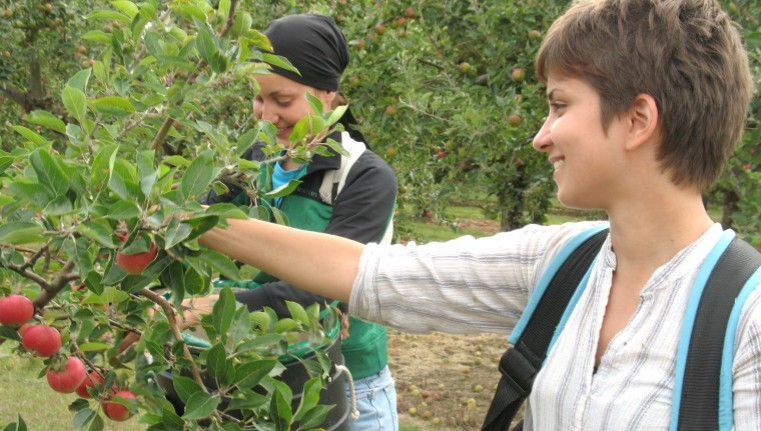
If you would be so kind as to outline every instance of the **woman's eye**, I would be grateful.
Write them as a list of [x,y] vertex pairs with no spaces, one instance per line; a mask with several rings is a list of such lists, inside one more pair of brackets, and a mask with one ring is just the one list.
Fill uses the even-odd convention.
[[290,105],[291,101],[289,100],[277,100],[276,102],[278,106],[283,107],[287,107]]
[[565,106],[565,104],[557,102],[554,102],[549,104],[551,112],[556,112],[562,110]]

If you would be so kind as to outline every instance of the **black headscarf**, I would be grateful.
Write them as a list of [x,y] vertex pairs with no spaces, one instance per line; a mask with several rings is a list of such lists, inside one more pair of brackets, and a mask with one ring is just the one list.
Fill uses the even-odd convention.
[[273,72],[292,80],[317,89],[334,91],[338,90],[341,76],[349,62],[350,56],[347,42],[344,35],[331,17],[313,14],[299,14],[285,16],[271,21],[264,32],[272,44],[275,54],[287,58],[301,74],[274,66]]
[[[350,54],[345,36],[332,18],[328,16],[313,14],[296,14],[282,17],[270,22],[264,32],[271,42],[275,54],[287,58],[299,73],[274,66],[272,72],[297,82],[321,90],[338,91],[341,77],[350,60]],[[356,128],[357,121],[348,108],[343,117],[339,120],[353,139],[363,142],[369,147],[365,138]]]

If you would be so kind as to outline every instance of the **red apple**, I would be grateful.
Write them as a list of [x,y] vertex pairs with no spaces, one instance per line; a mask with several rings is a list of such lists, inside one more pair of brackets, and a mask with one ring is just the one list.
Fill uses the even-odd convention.
[[49,368],[46,373],[46,378],[51,388],[57,392],[66,393],[74,392],[80,386],[87,376],[86,368],[80,359],[72,356],[68,358],[62,369]]
[[41,357],[50,357],[54,355],[60,350],[61,344],[61,337],[60,333],[56,328],[46,325],[41,324],[39,325],[31,325],[23,331],[21,338],[23,346],[29,351],[35,353]]
[[140,252],[132,254],[126,254],[119,252],[116,255],[116,265],[128,274],[137,275],[141,274],[146,267],[155,259],[158,251],[156,245],[152,243],[149,251],[145,252]]
[[101,384],[105,381],[102,376],[98,371],[92,370],[84,379],[81,384],[77,387],[75,392],[82,398],[92,398],[87,388],[91,388]]
[[524,80],[526,75],[525,71],[521,68],[516,68],[512,70],[511,74],[511,78],[515,81],[520,81]]
[[[104,402],[102,407],[105,414],[109,419],[116,421],[124,421],[130,418],[132,415],[129,411],[128,407],[116,401],[108,401]],[[120,397],[126,399],[136,400],[136,396],[131,392],[127,390],[119,390],[114,393],[112,397]]]
[[11,295],[4,298],[0,299],[0,324],[7,326],[15,326],[23,324],[30,320],[34,313],[34,307],[32,303],[27,297],[20,295]]

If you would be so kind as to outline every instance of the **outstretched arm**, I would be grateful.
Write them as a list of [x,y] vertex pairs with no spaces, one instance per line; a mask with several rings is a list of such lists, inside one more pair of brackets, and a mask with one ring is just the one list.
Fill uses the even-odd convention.
[[355,241],[332,235],[295,229],[276,224],[252,219],[247,220],[229,219],[227,229],[215,228],[202,235],[199,239],[200,244],[218,251],[234,259],[257,268],[301,289],[329,298],[348,303],[353,282],[357,272],[358,262],[364,245]]

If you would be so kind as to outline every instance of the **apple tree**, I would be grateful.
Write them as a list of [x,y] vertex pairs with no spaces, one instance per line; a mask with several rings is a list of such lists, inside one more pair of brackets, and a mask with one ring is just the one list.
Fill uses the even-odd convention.
[[[317,304],[307,308],[289,303],[292,318],[278,319],[271,309],[249,314],[228,289],[221,290],[212,314],[202,317],[202,332],[183,332],[184,298],[210,293],[213,278],[220,274],[240,281],[239,269],[228,257],[197,245],[198,236],[229,218],[262,217],[278,211],[258,205],[257,173],[284,150],[276,144],[274,125],[247,120],[236,127],[221,127],[208,121],[204,103],[221,89],[239,85],[253,94],[252,74],[267,72],[268,63],[293,68],[285,59],[272,54],[268,39],[252,27],[252,14],[239,9],[238,0],[165,2],[119,0],[81,11],[83,30],[76,38],[87,43],[90,56],[62,85],[53,102],[34,106],[20,123],[10,125],[13,145],[0,150],[0,278],[0,340],[18,347],[19,354],[44,358],[44,373],[53,391],[78,394],[70,406],[75,429],[102,429],[106,419],[121,421],[138,413],[151,430],[218,429],[309,429],[319,426],[331,408],[318,400],[332,366],[321,346],[331,343],[328,329],[340,324],[332,312],[323,319]],[[291,141],[303,143],[289,150],[292,157],[306,159],[307,152],[323,152],[336,143],[318,144],[342,113],[338,110],[308,117],[296,126]],[[252,194],[254,205],[245,209],[225,203],[202,208],[196,199],[211,187],[224,188],[219,176],[234,177]],[[309,378],[296,390],[280,380],[294,344],[315,352],[313,356],[299,357],[296,365],[305,367]],[[240,154],[257,138],[269,143],[272,159],[260,164],[239,159]],[[184,407],[181,412],[166,398],[162,380],[170,385]],[[204,349],[192,346],[193,334],[206,336]],[[269,194],[286,195],[295,185],[290,184]],[[13,13],[27,17],[29,10],[14,6]],[[318,100],[311,99],[315,112],[323,112]],[[43,3],[41,14],[55,12]],[[42,109],[60,104],[60,111]],[[304,392],[298,401],[293,391]]]

